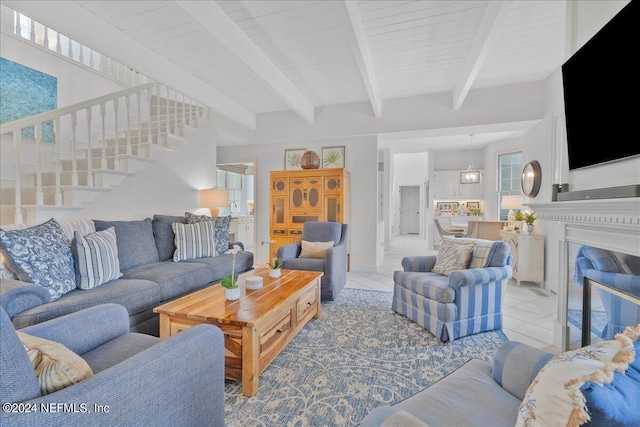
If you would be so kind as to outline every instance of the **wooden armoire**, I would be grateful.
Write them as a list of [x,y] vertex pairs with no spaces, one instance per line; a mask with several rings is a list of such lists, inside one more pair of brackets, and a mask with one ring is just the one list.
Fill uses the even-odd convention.
[[298,242],[301,236],[303,225],[305,221],[323,221],[349,223],[350,203],[349,193],[350,175],[348,171],[342,168],[312,169],[274,171],[270,172],[270,238],[275,242],[271,244],[270,261],[276,256],[277,250],[282,245]]

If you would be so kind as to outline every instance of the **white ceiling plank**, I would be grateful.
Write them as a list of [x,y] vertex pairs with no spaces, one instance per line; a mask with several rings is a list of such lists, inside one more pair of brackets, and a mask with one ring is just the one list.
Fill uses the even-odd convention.
[[345,20],[345,25],[356,62],[357,62],[363,82],[365,86],[376,118],[382,117],[382,101],[375,73],[361,19],[357,3],[348,1],[344,1],[337,4]]
[[315,110],[313,105],[299,90],[247,36],[228,16],[215,2],[179,1],[179,5],[222,44],[251,70],[256,78],[260,79],[267,86],[308,123],[313,123],[315,119]]
[[512,1],[493,1],[488,4],[478,32],[460,78],[453,92],[453,110],[459,110],[470,89],[472,84],[478,73],[486,57],[497,34],[501,24],[511,7]]

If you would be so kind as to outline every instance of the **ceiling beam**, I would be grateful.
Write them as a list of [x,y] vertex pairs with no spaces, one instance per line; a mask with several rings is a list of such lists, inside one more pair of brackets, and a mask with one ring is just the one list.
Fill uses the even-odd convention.
[[178,1],[177,3],[207,31],[211,34],[227,49],[246,65],[252,73],[308,123],[313,123],[315,119],[315,110],[313,105],[299,90],[250,39],[214,1]]
[[347,32],[355,59],[359,67],[362,79],[367,91],[376,118],[382,117],[382,102],[372,60],[370,54],[357,2],[345,0],[337,3],[340,10],[346,23],[345,28]]
[[453,92],[453,110],[459,110],[471,87],[489,51],[502,22],[507,13],[510,9],[513,1],[489,1],[483,18],[460,77],[456,86]]

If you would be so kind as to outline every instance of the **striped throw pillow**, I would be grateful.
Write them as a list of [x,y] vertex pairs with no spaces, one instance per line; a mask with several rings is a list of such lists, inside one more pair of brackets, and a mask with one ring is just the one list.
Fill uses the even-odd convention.
[[174,242],[176,247],[173,258],[173,262],[206,257],[213,257],[217,254],[215,245],[214,230],[215,224],[211,221],[203,221],[192,224],[173,223],[172,226],[175,236]]
[[72,245],[76,275],[76,284],[79,289],[92,289],[112,280],[116,279],[122,276],[119,263],[115,229],[113,226],[102,231],[91,233],[84,236],[79,232],[75,230]]

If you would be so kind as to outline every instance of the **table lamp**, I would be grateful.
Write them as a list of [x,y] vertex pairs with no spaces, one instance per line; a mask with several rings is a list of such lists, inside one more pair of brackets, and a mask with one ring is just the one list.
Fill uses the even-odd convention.
[[514,210],[522,210],[523,196],[521,195],[506,195],[501,198],[501,209],[509,209],[507,227],[508,230],[512,230],[515,229],[515,214]]
[[219,208],[225,206],[229,206],[229,193],[227,189],[219,188],[215,188],[213,189],[205,189],[199,191],[200,207],[205,207],[210,209],[211,217],[217,217],[219,214]]

